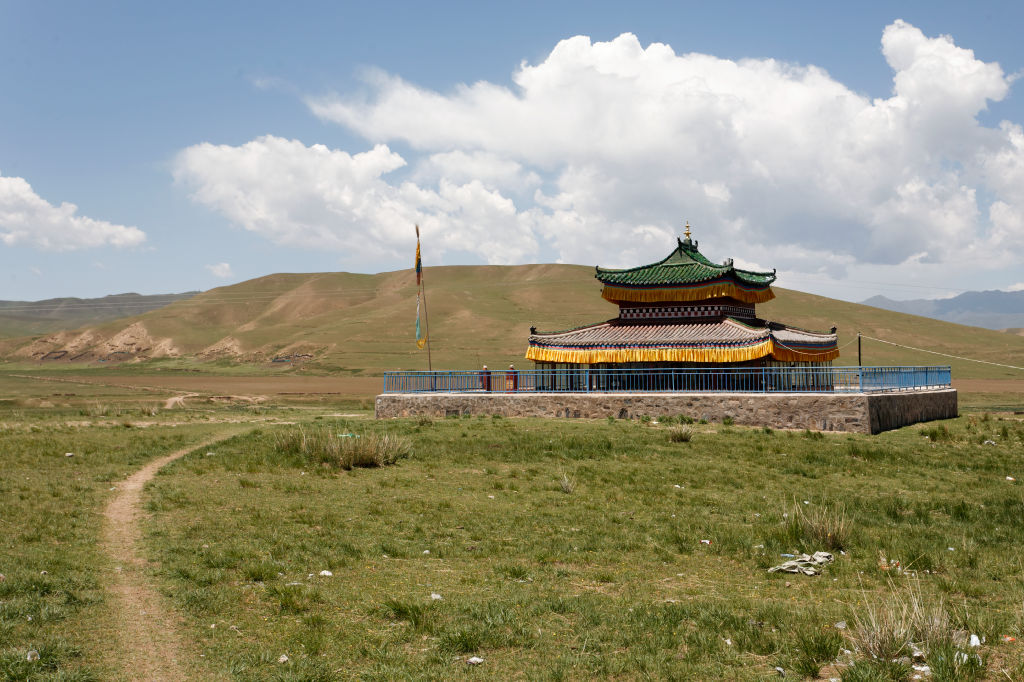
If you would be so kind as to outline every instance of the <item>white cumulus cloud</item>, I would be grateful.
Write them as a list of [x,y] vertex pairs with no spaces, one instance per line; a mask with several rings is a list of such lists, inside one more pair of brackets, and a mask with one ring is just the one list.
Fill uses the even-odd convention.
[[[818,67],[765,59],[728,60],[655,43],[645,46],[631,33],[600,43],[580,35],[559,42],[541,63],[519,65],[509,85],[479,82],[439,93],[378,70],[367,75],[366,91],[308,98],[311,112],[364,136],[374,148],[358,154],[266,136],[237,147],[197,145],[180,153],[175,173],[199,201],[278,243],[350,251],[361,257],[408,257],[392,245],[408,242],[409,225],[417,221],[435,237],[436,248],[472,252],[492,263],[520,262],[541,256],[564,261],[627,267],[663,256],[687,218],[711,258],[748,258],[787,271],[837,276],[864,267],[898,268],[912,277],[955,264],[1007,268],[1024,258],[1024,133],[1017,122],[986,127],[977,118],[987,106],[1008,96],[1013,79],[998,64],[985,62],[947,36],[930,37],[902,20],[882,30],[881,52],[894,74],[891,94],[876,100],[854,91]],[[404,158],[387,145],[411,149]]]
[[384,144],[354,155],[320,145],[305,146],[301,141],[265,136],[239,146],[202,144],[187,148],[177,156],[174,173],[177,180],[191,189],[194,199],[218,211],[242,227],[283,245],[339,251],[350,260],[408,257],[408,246],[414,223],[430,236],[435,249],[473,251],[491,263],[514,263],[536,251],[531,215],[518,212],[513,202],[478,179],[460,183],[442,177],[435,188],[425,188],[411,182],[389,183],[384,176],[407,163]]
[[0,175],[0,242],[7,246],[24,245],[50,251],[65,251],[104,246],[128,247],[138,245],[145,241],[145,233],[136,227],[119,225],[79,215],[77,205],[65,202],[55,206],[36,194],[29,183],[21,177],[7,177]]
[[223,279],[231,278],[234,274],[231,265],[225,261],[220,263],[207,265],[204,267],[213,275],[218,278]]

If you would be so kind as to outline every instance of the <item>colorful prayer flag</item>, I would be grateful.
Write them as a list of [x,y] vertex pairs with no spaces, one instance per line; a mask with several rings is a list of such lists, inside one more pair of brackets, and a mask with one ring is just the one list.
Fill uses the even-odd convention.
[[420,305],[422,289],[422,268],[419,235],[419,229],[417,224],[416,229],[417,242],[415,262],[415,266],[417,285],[416,337],[416,343],[419,349],[423,349],[427,341],[426,335],[421,333],[420,312]]
[[416,341],[418,348],[423,349],[426,343],[426,335],[421,335],[420,312],[420,301],[421,297],[419,291],[417,291],[417,303],[416,326]]
[[419,240],[417,240],[417,247],[416,252],[415,267],[417,283],[418,288],[421,284],[422,274],[422,266],[421,261]]

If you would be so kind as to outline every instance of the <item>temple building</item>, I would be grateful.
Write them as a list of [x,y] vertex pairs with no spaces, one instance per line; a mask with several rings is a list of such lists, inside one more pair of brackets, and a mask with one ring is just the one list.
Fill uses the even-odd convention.
[[[526,358],[535,361],[537,369],[566,370],[586,370],[590,382],[608,383],[616,373],[599,370],[705,367],[739,367],[784,366],[793,368],[792,381],[799,381],[800,369],[829,366],[838,355],[836,328],[826,333],[813,332],[759,318],[755,305],[775,298],[771,288],[776,272],[756,272],[735,268],[731,258],[718,265],[700,253],[687,224],[685,236],[668,256],[657,263],[626,269],[596,268],[595,277],[603,284],[602,297],[619,306],[618,318],[563,331],[539,332],[532,328]],[[551,372],[555,376],[574,376],[575,372]],[[807,371],[808,378],[820,375]]]

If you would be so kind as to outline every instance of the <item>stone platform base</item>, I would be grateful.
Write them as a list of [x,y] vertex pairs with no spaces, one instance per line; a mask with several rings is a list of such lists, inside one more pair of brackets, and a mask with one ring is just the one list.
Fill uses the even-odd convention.
[[631,393],[426,393],[384,394],[377,396],[375,411],[377,419],[420,416],[441,417],[460,415],[501,415],[506,417],[629,418],[684,415],[717,423],[728,416],[738,424],[786,429],[802,429],[875,433],[929,420],[952,418],[958,415],[956,389],[937,389],[894,393],[862,394],[837,393],[827,394],[790,393],[751,394],[743,393]]

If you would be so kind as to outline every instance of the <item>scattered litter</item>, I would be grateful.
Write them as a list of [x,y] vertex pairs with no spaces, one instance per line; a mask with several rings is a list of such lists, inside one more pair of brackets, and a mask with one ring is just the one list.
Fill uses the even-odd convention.
[[210,629],[215,629],[216,627],[216,623],[214,623],[210,625]]
[[785,670],[781,667],[777,666],[774,669],[781,677],[785,677]]
[[39,652],[33,649],[27,652],[27,662],[33,662],[38,661],[40,657]]
[[1008,635],[1002,635],[1002,640],[1007,643],[1015,642],[1016,638],[1012,636]]
[[828,552],[815,552],[814,555],[803,554],[791,560],[768,569],[768,572],[778,572],[801,573],[811,576],[820,574],[823,567],[828,564],[833,562],[834,558],[832,554]]
[[315,575],[311,573],[307,575],[307,579],[312,579],[314,576]]
[[674,484],[673,488],[681,489],[684,487],[678,484]]
[[472,665],[478,665],[484,662],[483,658],[476,656],[467,659],[467,664]]
[[840,630],[847,629],[847,623],[844,621],[840,621],[835,624],[835,628]]
[[437,593],[431,593],[430,598],[435,601],[441,600],[443,599],[442,595],[441,595]]
[[238,627],[235,625],[231,625],[230,627],[229,625],[229,630],[235,631],[236,632],[240,632]]
[[971,634],[969,640],[969,647],[979,647],[981,644],[979,637],[975,634]]
[[215,456],[215,453],[213,452],[206,452],[205,455],[206,457]]
[[955,551],[955,548],[953,547],[948,547],[947,550],[951,552]]
[[1012,482],[1016,480],[1014,477],[1010,476],[1006,476],[1006,480]]
[[282,654],[278,659],[278,663],[287,663],[289,659],[287,655],[286,654]]
[[811,503],[807,500],[805,500],[804,499],[803,504],[808,505]]
[[724,639],[725,643],[729,646],[732,646],[733,644],[732,640],[730,638],[726,638]]
[[783,553],[779,556],[786,558],[793,558],[797,556],[795,554],[787,553]]
[[493,495],[488,495],[488,498],[491,499],[495,499],[495,496]]
[[925,657],[925,653],[915,645],[911,642],[911,655],[914,661],[923,661]]
[[303,583],[295,581],[296,582],[292,582],[286,583],[286,586],[299,586],[303,585]]
[[333,575],[332,571],[327,570],[323,570],[318,574],[322,577],[332,577]]
[[712,541],[709,539],[703,539],[699,541],[701,542],[700,543],[704,545],[711,545]]
[[43,575],[47,575],[49,571],[43,570],[39,572],[41,573],[39,574]]
[[765,545],[761,544],[754,546],[754,549],[764,549],[765,547]]
[[992,440],[985,440],[983,444],[986,445],[996,445],[996,442]]
[[349,438],[360,438],[361,436],[357,434],[351,433],[346,433],[342,434],[338,434],[338,437]]
[[74,457],[74,453],[70,452],[68,452],[63,456],[68,457]]
[[929,666],[925,664],[921,664],[919,665],[912,665],[912,669],[924,675],[931,675],[931,670]]
[[430,550],[428,549],[425,550],[424,549],[422,553],[425,555],[429,555],[430,554]]

